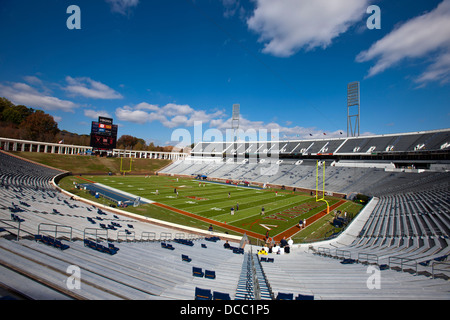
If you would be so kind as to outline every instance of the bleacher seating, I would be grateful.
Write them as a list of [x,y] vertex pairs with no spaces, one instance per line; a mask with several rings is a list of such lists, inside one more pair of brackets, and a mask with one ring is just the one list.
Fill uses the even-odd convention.
[[84,244],[85,246],[98,251],[100,252],[107,253],[111,255],[112,255],[116,254],[119,249],[109,242],[107,246],[100,243],[88,239],[84,239]]
[[446,143],[450,142],[450,129],[441,130],[395,134],[339,138],[304,140],[250,142],[241,141],[235,142],[198,142],[194,147],[191,153],[195,156],[203,156],[208,157],[226,154],[237,156],[241,156],[245,154],[260,154],[264,155],[269,153],[273,154],[284,155],[319,154],[364,154],[374,152],[410,152],[439,151],[450,147]]
[[[247,163],[242,161],[234,162],[225,161],[219,162],[212,162],[198,158],[195,159],[177,162],[165,168],[162,172],[173,174],[181,174],[176,170],[172,170],[172,165],[182,169],[183,174],[192,175],[204,174],[212,178],[226,179],[240,181],[245,180],[261,184],[267,183],[282,186],[289,186],[314,190],[316,186],[316,160],[304,160],[300,161],[284,159],[279,164],[257,163]],[[378,163],[374,168],[369,162],[366,167],[359,167],[353,162],[344,161],[345,165],[341,166],[331,160],[325,160],[326,171],[325,190],[342,194],[361,193],[371,196],[376,196],[389,193],[394,193],[406,188],[416,186],[418,180],[428,184],[450,182],[450,172],[431,172],[413,173],[397,171],[387,171],[379,166],[388,166],[388,163]],[[193,166],[191,162],[198,162],[204,165]]]
[[50,246],[52,246],[61,250],[65,250],[69,248],[70,248],[70,246],[66,244],[64,244],[59,240],[45,235],[41,235],[37,234],[39,235],[35,235],[35,241],[38,241]]
[[[0,236],[0,282],[34,299],[193,299],[195,295],[195,287],[206,285],[215,292],[223,293],[234,299],[238,276],[241,271],[243,257],[223,248],[225,242],[216,237],[211,237],[207,248],[202,248],[195,238],[173,240],[172,234],[177,234],[177,230],[151,224],[103,210],[69,198],[60,193],[50,184],[51,179],[60,171],[37,165],[0,153],[0,218],[7,220],[14,218],[20,214],[21,224],[19,241],[6,239]],[[67,270],[68,265],[76,265],[82,269],[82,290],[69,290],[65,284],[68,277]],[[69,240],[62,232],[52,236],[39,234],[35,237],[40,224],[71,226],[73,234]],[[191,266],[180,258],[180,254],[187,256],[212,277],[194,279]],[[98,239],[90,238],[91,234],[85,234],[86,229],[98,228],[99,223],[115,227],[116,230],[109,229],[98,235]],[[119,233],[124,231],[126,227],[142,237],[133,237],[133,241],[125,241],[117,242]],[[17,231],[3,227],[1,235],[16,234]],[[170,250],[161,247],[162,242],[174,249]]]
[[[262,257],[260,261],[269,282],[275,287],[274,291],[283,293],[292,287],[294,293],[298,293],[300,288],[305,289],[296,298],[315,297],[308,290],[319,292],[319,298],[337,298],[346,297],[358,299],[362,295],[367,298],[367,288],[354,289],[350,286],[360,280],[352,273],[368,265],[376,265],[386,278],[393,283],[402,283],[405,274],[392,273],[392,270],[399,270],[435,279],[432,263],[440,263],[439,278],[448,279],[450,274],[448,259],[450,251],[450,175],[448,161],[433,160],[433,153],[447,153],[442,159],[447,159],[450,146],[450,129],[424,132],[331,139],[267,142],[200,142],[194,146],[191,159],[177,163],[164,169],[166,173],[194,175],[203,174],[213,178],[236,180],[245,180],[261,184],[266,183],[314,190],[316,182],[316,160],[326,167],[325,189],[330,192],[342,193],[348,195],[362,193],[374,198],[363,216],[358,216],[348,230],[333,240],[308,245],[308,251],[298,250],[272,264],[263,263],[274,257]],[[424,278],[415,281],[411,279],[407,289],[395,293],[394,286],[385,291],[388,298],[409,297],[448,299],[448,284]],[[330,283],[337,289],[327,291],[324,286],[316,285],[313,281],[320,283],[328,276],[320,267],[322,260],[318,256],[330,259],[322,263],[332,270],[329,276],[334,276]],[[420,164],[430,162],[425,171],[408,167],[408,158],[410,162]],[[248,281],[241,286],[250,294],[252,289]],[[269,153],[275,156],[276,164],[265,156]],[[317,265],[321,272],[316,273],[309,265]],[[323,154],[335,157],[324,160],[318,157]],[[425,155],[423,161],[417,161],[417,154]],[[379,292],[373,291],[371,296],[380,298]],[[391,160],[381,160],[380,154],[387,156]],[[369,159],[373,155],[378,156],[378,160]],[[425,290],[419,289],[423,283]],[[333,260],[340,262],[338,267]],[[432,292],[434,285],[437,292]]]
[[[67,299],[255,299],[256,282],[262,299],[272,299],[281,293],[287,293],[290,300],[297,299],[449,299],[448,264],[450,219],[449,172],[408,173],[387,171],[381,168],[333,166],[327,161],[327,185],[337,192],[366,191],[375,196],[366,213],[361,213],[343,234],[332,240],[293,248],[290,255],[268,256],[262,264],[243,248],[231,246],[229,251],[223,248],[224,241],[214,237],[207,237],[208,245],[196,240],[166,237],[176,231],[105,211],[61,195],[49,182],[60,171],[27,162],[0,152],[0,219],[21,220],[19,241],[0,237],[0,282],[34,298]],[[294,153],[308,148],[316,152],[329,148],[348,153],[351,146],[367,149],[374,143],[410,150],[417,141],[435,149],[449,137],[446,131],[426,135],[322,141],[314,146],[301,142],[293,142],[277,147],[285,153]],[[203,160],[193,165],[181,160],[166,168],[167,172],[186,174],[207,172],[214,176],[267,182],[268,176],[260,172],[270,170],[271,165]],[[284,160],[269,180],[280,184],[309,187],[315,184],[315,160],[307,159],[300,162],[296,160]],[[36,231],[42,222],[73,227],[73,237],[67,240],[63,236],[45,237],[44,246],[38,236],[34,242]],[[66,285],[68,264],[76,265],[83,269],[82,290],[70,291]],[[382,274],[382,290],[369,290],[366,285],[369,265],[377,266]],[[86,237],[84,231],[100,224],[104,226],[105,238],[92,240]],[[133,229],[133,240],[117,243],[119,232],[131,234],[124,226]],[[244,149],[226,143],[223,147],[238,153]],[[253,150],[260,146],[247,143],[244,148]],[[203,275],[198,277],[194,273],[194,269]],[[440,262],[438,271],[431,271]],[[142,234],[140,242],[134,235]],[[16,232],[10,229],[0,234]]]

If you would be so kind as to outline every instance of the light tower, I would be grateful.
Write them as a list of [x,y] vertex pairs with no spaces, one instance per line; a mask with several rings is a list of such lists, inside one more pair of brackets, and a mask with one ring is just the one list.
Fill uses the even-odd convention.
[[233,135],[233,140],[235,141],[237,140],[237,136],[236,135],[239,128],[240,107],[240,105],[238,104],[233,104],[232,117],[232,123]]
[[347,137],[352,135],[352,137],[360,135],[360,86],[359,82],[352,82],[347,85]]

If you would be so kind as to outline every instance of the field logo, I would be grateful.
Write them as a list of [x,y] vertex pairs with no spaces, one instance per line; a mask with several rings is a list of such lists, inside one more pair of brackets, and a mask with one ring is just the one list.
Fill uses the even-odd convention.
[[271,228],[276,228],[279,226],[277,225],[263,224],[259,224],[260,226],[268,230],[269,231],[273,229]]

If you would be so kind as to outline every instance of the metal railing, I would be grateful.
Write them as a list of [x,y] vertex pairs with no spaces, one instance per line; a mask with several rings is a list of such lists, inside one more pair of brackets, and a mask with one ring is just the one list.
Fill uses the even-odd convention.
[[335,253],[336,257],[338,258],[347,259],[351,259],[351,252],[347,250],[337,249],[336,248]]
[[56,239],[59,235],[63,234],[64,235],[68,235],[69,241],[72,241],[72,226],[54,224],[42,223],[41,222],[38,226],[38,233],[39,235],[43,233],[43,232],[48,233],[49,233]]
[[108,235],[108,231],[107,229],[91,228],[85,228],[83,237],[84,239],[85,240],[89,238],[94,238],[96,242],[102,241],[103,240],[105,241],[109,241]]
[[[450,277],[450,262],[433,262],[432,265],[432,277],[433,279],[442,277],[441,274],[446,278],[447,279],[449,279]],[[441,271],[442,273],[437,275],[436,271]]]
[[156,233],[154,232],[147,232],[143,231],[141,234],[141,241],[155,241],[156,239]]
[[378,257],[376,254],[372,254],[360,252],[359,254],[358,252],[358,261],[361,263],[374,264],[378,265]]
[[117,241],[119,242],[124,241],[129,242],[127,241],[132,241],[134,242],[136,240],[135,233],[134,231],[123,230],[119,230],[117,233]]
[[[7,219],[0,219],[0,223],[1,222],[8,226],[6,227],[0,227],[0,229],[10,229],[17,230],[16,240],[19,241],[20,229],[21,231],[20,226],[21,222],[20,221],[16,221]],[[8,223],[13,223],[18,225],[13,225]]]
[[410,267],[411,269],[410,270],[414,271],[414,274],[417,274],[417,262],[416,260],[402,257],[395,256],[391,256],[390,258],[389,256],[389,265],[391,269],[396,268],[399,264],[401,272],[402,271],[406,271],[410,269],[405,269],[405,267]]

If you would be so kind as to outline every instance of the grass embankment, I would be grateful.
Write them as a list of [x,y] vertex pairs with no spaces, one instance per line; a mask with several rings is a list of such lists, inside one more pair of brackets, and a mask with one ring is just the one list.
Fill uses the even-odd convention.
[[[74,174],[106,174],[110,172],[114,174],[120,174],[121,164],[121,158],[104,157],[77,155],[68,155],[32,152],[15,152],[15,154],[24,158],[56,168],[68,171]],[[170,164],[171,160],[155,159],[133,159],[131,167],[133,168],[130,174],[146,174],[158,171],[158,170],[167,165]],[[128,158],[123,160],[122,167],[123,170],[128,170],[130,167],[130,159]]]

